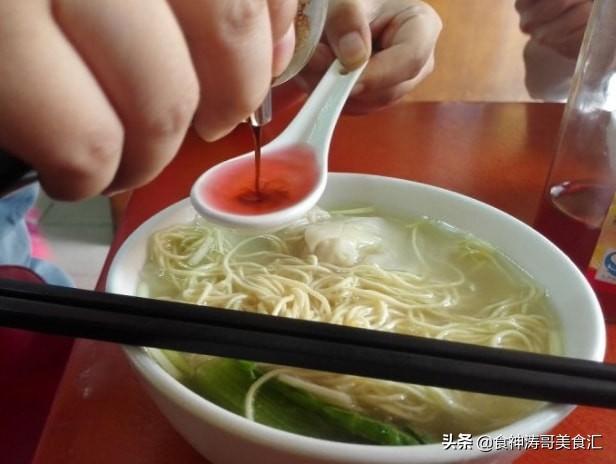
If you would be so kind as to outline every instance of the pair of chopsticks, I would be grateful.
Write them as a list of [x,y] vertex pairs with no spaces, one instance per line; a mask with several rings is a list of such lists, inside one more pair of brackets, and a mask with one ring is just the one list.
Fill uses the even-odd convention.
[[485,347],[327,324],[172,302],[7,280],[0,280],[0,325],[54,334],[140,346],[146,346],[235,358],[469,391],[562,403],[616,408],[616,365],[584,360]]

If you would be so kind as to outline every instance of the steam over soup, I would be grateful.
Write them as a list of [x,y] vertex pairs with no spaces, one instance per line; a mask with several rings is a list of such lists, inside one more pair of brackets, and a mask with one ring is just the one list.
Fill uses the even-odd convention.
[[[424,218],[405,220],[380,216],[370,209],[328,212],[316,208],[305,218],[275,233],[246,236],[198,220],[157,232],[150,238],[148,259],[139,288],[140,295],[265,314],[311,320],[482,345],[553,354],[560,353],[557,324],[546,295],[525,272],[492,246],[448,225]],[[173,352],[150,350],[157,360],[175,377],[206,398],[230,410],[266,424],[293,432],[329,439],[363,443],[414,444],[440,440],[443,433],[482,433],[510,423],[540,407],[537,402],[286,367]]]

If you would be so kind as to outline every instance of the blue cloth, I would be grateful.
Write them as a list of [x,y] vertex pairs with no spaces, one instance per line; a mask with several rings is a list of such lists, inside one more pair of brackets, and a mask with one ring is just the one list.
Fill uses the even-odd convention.
[[0,199],[0,265],[17,265],[26,267],[34,271],[49,284],[64,286],[75,286],[70,277],[59,268],[51,263],[31,257],[31,243],[25,219],[27,212],[33,205],[38,195],[39,189],[38,185],[31,185]]

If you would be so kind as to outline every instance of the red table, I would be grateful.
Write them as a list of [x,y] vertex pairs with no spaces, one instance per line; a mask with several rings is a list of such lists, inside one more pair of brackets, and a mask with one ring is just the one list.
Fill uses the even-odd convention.
[[[527,222],[533,222],[551,158],[563,106],[547,104],[503,104],[407,103],[366,117],[342,119],[335,133],[329,168],[333,171],[365,172],[405,178],[434,184],[472,196],[502,209]],[[34,460],[35,464],[110,464],[161,464],[174,463],[193,464],[206,462],[172,429],[144,392],[117,346],[84,340],[76,342],[58,391]],[[187,195],[191,184],[202,171],[212,164],[250,149],[250,139],[247,129],[240,129],[221,142],[206,145],[189,135],[176,160],[151,184],[135,192],[111,249],[110,257],[133,229],[157,211]],[[528,452],[518,461],[523,464],[547,464],[574,463],[611,464],[616,462],[616,411],[580,407],[552,433],[572,437],[576,435],[600,435],[595,442],[602,450],[545,450]],[[608,327],[608,360],[616,362],[616,324]],[[267,133],[270,137],[287,123],[290,113],[277,119]]]

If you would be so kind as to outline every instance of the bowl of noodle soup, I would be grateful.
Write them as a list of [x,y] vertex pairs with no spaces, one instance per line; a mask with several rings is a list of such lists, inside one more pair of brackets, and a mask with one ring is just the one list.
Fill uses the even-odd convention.
[[[175,204],[146,221],[124,243],[113,260],[107,279],[108,292],[170,299],[219,307],[508,348],[602,361],[606,342],[601,308],[583,275],[558,248],[525,224],[495,208],[465,196],[425,184],[371,175],[331,173],[318,209],[283,230],[253,235],[226,230],[198,218],[187,199]],[[550,404],[297,369],[127,346],[125,352],[157,406],[186,440],[213,463],[444,463],[463,462],[503,463],[512,462],[525,448],[525,443],[559,423],[574,406]],[[321,404],[326,403],[327,418],[348,428],[341,432],[322,421]],[[288,401],[296,397],[306,408],[295,411]],[[281,406],[267,398],[287,395]],[[468,436],[467,446],[448,443]],[[240,391],[247,375],[253,382]],[[509,445],[494,446],[503,437]]]

